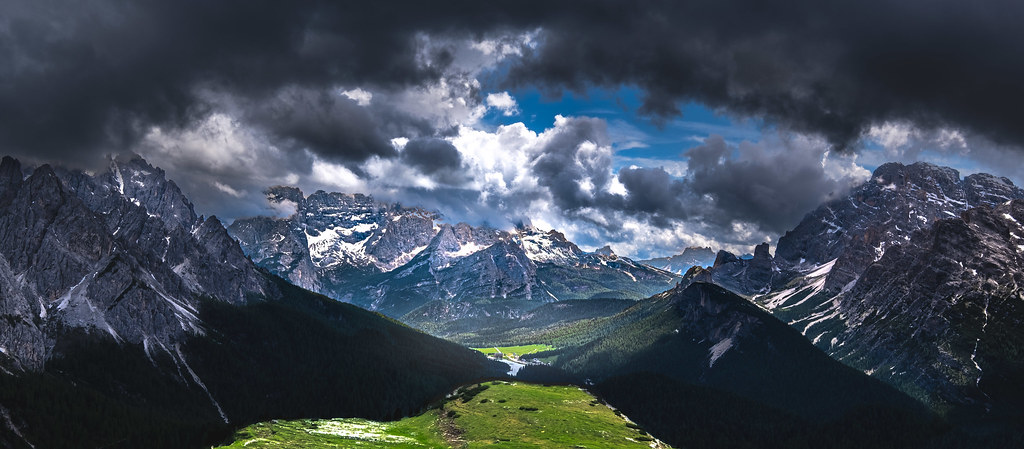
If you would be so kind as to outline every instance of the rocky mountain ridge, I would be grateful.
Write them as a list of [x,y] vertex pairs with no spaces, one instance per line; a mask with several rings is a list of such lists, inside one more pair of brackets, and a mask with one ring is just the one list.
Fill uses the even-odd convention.
[[[812,342],[836,358],[883,379],[932,404],[975,404],[982,395],[970,374],[980,370],[965,341],[976,338],[978,317],[990,295],[985,279],[996,275],[1011,279],[1020,268],[1001,257],[1017,250],[1009,237],[1001,241],[965,222],[993,215],[997,221],[1024,196],[1024,192],[1007,179],[978,173],[961,179],[956,170],[924,163],[906,165],[891,163],[880,166],[869,181],[846,196],[820,206],[779,240],[774,257],[767,256],[767,245],[759,265],[723,254],[710,270],[693,270],[686,279],[712,281],[746,296],[804,334]],[[982,271],[968,266],[972,263],[988,267]],[[947,270],[949,264],[955,264],[956,270]]]
[[609,249],[588,254],[556,230],[543,231],[525,223],[511,231],[442,222],[438,214],[394,204],[380,203],[365,195],[318,192],[306,197],[296,188],[276,187],[267,191],[270,201],[295,203],[297,212],[286,218],[254,217],[235,221],[228,229],[254,261],[298,285],[418,325],[468,318],[498,316],[513,317],[546,302],[606,295],[638,300],[672,286],[675,276],[616,255]]
[[697,266],[704,267],[713,265],[716,259],[717,253],[709,247],[687,247],[679,254],[671,256],[641,260],[638,262],[648,265],[667,271],[673,272],[682,275],[692,267]]

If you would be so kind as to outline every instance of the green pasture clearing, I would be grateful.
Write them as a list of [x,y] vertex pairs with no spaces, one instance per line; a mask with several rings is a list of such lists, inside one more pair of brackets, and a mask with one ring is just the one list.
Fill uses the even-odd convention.
[[497,350],[503,354],[508,355],[515,354],[520,357],[539,352],[552,350],[556,347],[546,344],[529,344],[531,345],[508,346],[491,347],[471,348],[488,355],[494,354]]
[[459,448],[472,449],[486,447],[513,448],[577,448],[600,449],[667,447],[580,388],[573,386],[545,386],[497,381],[463,387],[436,408],[418,416],[393,422],[378,422],[355,418],[341,419],[274,421],[251,425],[236,432],[230,445],[221,448],[379,448]]

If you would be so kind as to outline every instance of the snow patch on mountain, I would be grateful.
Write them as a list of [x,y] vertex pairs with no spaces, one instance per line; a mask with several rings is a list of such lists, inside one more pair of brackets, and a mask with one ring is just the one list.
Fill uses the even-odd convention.
[[351,243],[344,240],[338,229],[345,231],[350,230],[343,228],[333,228],[321,231],[317,234],[311,234],[305,230],[306,238],[311,259],[314,265],[319,268],[325,268],[346,262],[351,263],[357,263],[366,259],[366,245],[370,237]]
[[472,241],[466,242],[460,245],[456,251],[447,251],[443,252],[443,255],[450,260],[462,258],[473,254],[488,247],[475,242]]
[[715,362],[721,357],[730,349],[733,347],[733,337],[723,339],[714,345],[709,349],[709,368],[714,366]]
[[821,292],[824,287],[827,277],[835,265],[837,258],[826,263],[810,267],[802,270],[801,277],[793,286],[782,290],[774,291],[761,295],[754,295],[753,300],[769,311],[790,309],[803,305],[807,301]]
[[573,244],[563,238],[559,239],[560,234],[545,233],[530,227],[519,231],[519,236],[527,256],[533,261],[541,263],[550,263],[567,266],[572,266],[579,263],[581,250]]

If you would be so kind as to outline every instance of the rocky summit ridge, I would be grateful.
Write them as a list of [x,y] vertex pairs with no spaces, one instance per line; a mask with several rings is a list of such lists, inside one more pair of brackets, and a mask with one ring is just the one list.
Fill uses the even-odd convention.
[[71,329],[105,333],[120,342],[142,344],[147,351],[163,351],[175,356],[175,347],[190,334],[202,334],[205,328],[198,316],[199,302],[205,298],[236,304],[246,303],[251,296],[274,297],[275,291],[229,235],[216,217],[197,216],[191,203],[165,174],[139,157],[113,157],[105,171],[96,174],[58,169],[45,165],[34,168],[22,167],[19,161],[6,156],[0,163],[0,304],[7,325],[0,327],[0,352],[7,367],[39,371],[64,333]]
[[717,254],[711,247],[687,247],[679,254],[671,256],[640,260],[639,262],[664,270],[673,272],[682,275],[692,267],[697,266],[704,267],[713,265],[716,258]]

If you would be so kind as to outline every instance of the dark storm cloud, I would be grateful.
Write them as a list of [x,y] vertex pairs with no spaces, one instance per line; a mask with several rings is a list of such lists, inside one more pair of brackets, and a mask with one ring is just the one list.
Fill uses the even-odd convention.
[[[666,229],[679,222],[689,222],[735,243],[748,243],[742,239],[763,239],[767,233],[778,234],[790,229],[809,211],[826,201],[847,193],[850,188],[864,181],[865,171],[858,171],[840,161],[824,164],[826,148],[818,142],[804,139],[781,140],[767,137],[760,143],[744,142],[731,146],[719,135],[710,135],[703,143],[684,152],[687,162],[685,172],[671,175],[661,167],[623,167],[613,174],[612,156],[605,123],[602,119],[577,117],[561,119],[543,135],[530,169],[537,182],[560,212],[567,217],[587,221],[612,231],[618,230],[623,218],[635,218]],[[616,180],[625,193],[612,187]]]
[[[134,144],[153,125],[181,129],[209,114],[215,106],[197,92],[205,90],[251,100],[271,97],[288,86],[321,91],[340,84],[400,88],[438,79],[452,58],[441,49],[419,58],[417,34],[483,35],[491,25],[488,21],[468,20],[467,14],[475,16],[485,7],[477,2],[447,2],[442,5],[421,2],[245,1],[100,1],[26,0],[0,4],[0,151],[47,158],[88,159],[89,153],[121,150]],[[284,123],[269,129],[283,139],[308,140],[312,150],[325,150],[354,160],[384,150],[365,138],[351,150],[332,148],[343,131],[361,132],[357,127],[333,132],[311,128],[323,123],[301,124],[292,119],[305,118],[286,111]]]
[[[263,181],[284,182],[289,174],[311,174],[316,157],[359,171],[359,162],[377,156],[412,165],[445,187],[418,193],[423,198],[457,190],[459,201],[482,196],[459,187],[458,168],[464,162],[433,138],[456,135],[460,123],[433,121],[395,106],[410,88],[435,88],[439,82],[470,86],[458,99],[474,102],[474,74],[456,73],[456,49],[443,43],[537,30],[536,47],[484,77],[557,93],[565,89],[637,87],[643,94],[640,111],[662,121],[676,117],[681,102],[696,101],[737,116],[761,118],[784,129],[821,134],[840,149],[854,148],[868,126],[890,120],[926,128],[955,127],[995,143],[1002,153],[1017,157],[1024,141],[1018,110],[1024,102],[1024,2],[997,0],[980,4],[949,0],[826,2],[810,0],[641,1],[506,1],[390,2],[225,0],[137,1],[8,0],[0,3],[0,152],[64,162],[93,160],[98,153],[131,149],[156,125],[166,134],[191,134],[220,113],[238,122],[240,138],[235,147],[266,147],[242,165],[237,154],[225,149],[221,165],[188,159],[207,149],[203,140],[192,153],[179,152],[173,139],[159,148],[164,162],[174,162],[175,176],[213,210],[243,214],[241,201],[229,191],[258,192]],[[679,179],[658,168],[626,168],[613,180],[604,122],[571,118],[533,154],[530,169],[543,189],[521,193],[525,199],[546,198],[568,215],[613,226],[622,215],[640,216],[665,227],[673,220],[695,220],[722,227],[744,221],[770,231],[782,231],[815,205],[847,187],[846,180],[832,181],[820,165],[822,152],[786,149],[764,153],[751,146],[729,147],[714,138],[687,152],[689,170]],[[492,194],[484,200],[493,211],[510,211],[529,200]],[[339,90],[359,87],[374,93],[369,105],[348,99]],[[412,137],[413,150],[404,157],[390,146],[391,137]],[[228,196],[204,198],[214,180],[227,187]],[[615,180],[625,187],[626,195],[607,193]]]
[[754,144],[741,143],[739,150],[742,157],[731,157],[732,151],[720,136],[710,136],[704,144],[688,150],[685,154],[689,157],[688,182],[694,195],[701,198],[704,206],[703,214],[710,223],[723,225],[737,221],[754,223],[766,231],[781,233],[795,225],[805,214],[824,202],[846,193],[852,185],[864,180],[846,178],[832,179],[821,164],[821,152],[792,149],[768,153]]
[[[553,129],[534,160],[532,170],[541,185],[548,189],[556,205],[563,210],[572,211],[597,205],[606,199],[603,193],[610,177],[611,154],[608,150],[607,126],[603,120],[583,117],[581,118],[567,118]],[[582,186],[587,182],[593,187],[589,191]]]
[[[476,37],[540,28],[540,46],[511,69],[510,81],[523,86],[538,83],[551,89],[630,85],[641,88],[646,96],[641,111],[666,120],[677,114],[679,101],[694,100],[741,115],[759,116],[786,127],[823,134],[840,147],[855,142],[870,123],[904,119],[924,127],[948,125],[967,128],[1000,144],[1024,145],[1024,128],[1017,123],[1018,109],[1024,102],[1024,26],[1024,2],[995,0],[982,5],[952,0],[861,1],[849,2],[732,0],[716,2],[676,1],[481,2],[187,1],[6,1],[0,8],[0,150],[64,158],[76,152],[130,146],[150,125],[183,126],[210,112],[212,106],[196,94],[197,86],[247,98],[263,98],[289,85],[318,90],[340,84],[391,87],[414,85],[438,78],[452,60],[452,51],[440,46],[422,58],[415,38],[423,33],[432,36]],[[313,147],[336,139],[303,126],[274,129],[288,138],[310,137]],[[362,144],[349,157],[357,158],[378,152]]]
[[372,156],[390,157],[396,153],[388,138],[381,133],[377,120],[368,109],[361,106],[354,100],[334,92],[314,91],[287,87],[270,98],[250,103],[243,113],[252,122],[267,130],[285,146],[307,149],[330,160],[360,161]]
[[686,185],[682,182],[673,178],[662,168],[627,167],[620,170],[618,174],[619,180],[626,188],[627,192],[624,208],[633,213],[647,214],[653,223],[660,226],[665,226],[670,219],[686,219],[689,215],[687,204],[693,204],[688,201],[691,194]]
[[438,183],[447,186],[455,186],[463,184],[468,178],[465,173],[461,155],[452,143],[446,140],[435,138],[421,138],[411,140],[406,144],[401,153],[401,161],[406,164],[415,168]]
[[459,168],[462,163],[460,154],[453,144],[445,140],[432,138],[410,140],[405,146],[402,152],[402,159],[407,163],[418,168],[425,173],[432,174],[442,170],[454,170]]
[[684,179],[673,178],[661,168],[625,168],[619,171],[619,180],[627,189],[624,211],[648,216],[652,224],[663,226],[675,219],[699,218],[703,225],[729,230],[734,223],[750,223],[763,232],[781,233],[795,225],[806,213],[824,202],[846,193],[850,188],[863,180],[856,176],[831,176],[821,164],[822,150],[809,148],[768,149],[756,144],[742,143],[737,147],[730,147],[720,136],[712,135],[703,144],[686,151],[688,166]]
[[870,124],[888,120],[906,120],[923,127],[959,126],[1003,144],[1024,145],[1024,127],[1019,126],[1019,109],[1024,102],[1024,38],[1024,3],[1015,0],[977,3],[950,0],[866,1],[849,2],[736,0],[710,2],[692,1],[588,2],[571,13],[547,18],[539,49],[511,72],[513,82],[520,85],[542,84],[555,92],[565,87],[581,90],[591,85],[607,86],[634,85],[646,94],[641,111],[665,120],[679,113],[679,101],[697,101],[743,116],[757,116],[787,128],[822,134],[841,150],[856,142]]

